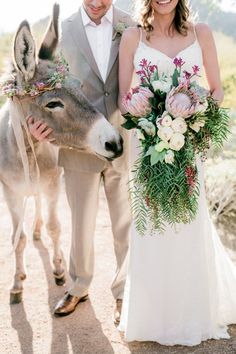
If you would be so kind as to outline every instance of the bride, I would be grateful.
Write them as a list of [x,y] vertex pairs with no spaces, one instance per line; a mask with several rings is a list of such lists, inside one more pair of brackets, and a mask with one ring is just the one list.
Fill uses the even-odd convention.
[[[125,336],[128,341],[155,341],[165,345],[174,345],[178,344],[191,346],[199,344],[203,340],[212,339],[229,338],[227,331],[227,324],[236,323],[236,269],[226,253],[208,214],[204,187],[203,166],[199,163],[199,177],[201,185],[197,217],[191,224],[179,225],[175,228],[167,227],[164,234],[159,234],[140,236],[133,225],[132,230],[129,269],[124,298],[120,325],[119,329],[125,332]],[[189,9],[185,0],[137,0],[139,7],[138,11],[140,27],[127,29],[123,34],[120,47],[120,69],[119,73],[120,87],[120,101],[130,88],[133,72],[138,69],[138,65],[143,58],[158,66],[159,72],[172,75],[175,67],[173,61],[175,57],[182,58],[185,63],[183,69],[190,71],[195,64],[204,69],[212,97],[221,104],[223,96],[216,51],[212,33],[208,26],[204,24],[193,25],[188,19],[189,15]],[[139,152],[137,137],[133,136],[131,159],[134,161]]]

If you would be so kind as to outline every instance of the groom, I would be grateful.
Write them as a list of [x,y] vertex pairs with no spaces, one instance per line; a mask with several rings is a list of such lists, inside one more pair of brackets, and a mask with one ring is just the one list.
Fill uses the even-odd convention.
[[[66,316],[73,312],[78,304],[87,299],[89,287],[93,276],[94,260],[94,235],[99,193],[99,185],[103,182],[110,213],[117,266],[111,289],[116,302],[114,317],[115,323],[119,323],[127,266],[127,254],[129,242],[129,232],[131,219],[127,188],[128,176],[128,132],[121,128],[122,118],[117,106],[118,86],[118,53],[121,34],[121,30],[117,31],[118,27],[123,29],[134,24],[128,15],[112,5],[112,0],[83,0],[79,11],[64,21],[62,27],[61,47],[64,57],[68,61],[71,74],[78,78],[81,83],[82,90],[89,100],[120,132],[124,140],[124,155],[112,162],[106,162],[91,154],[71,150],[61,149],[59,153],[59,165],[64,167],[66,191],[72,215],[72,236],[69,271],[73,282],[67,293],[56,305],[54,313],[58,316]],[[45,131],[41,132],[40,127],[31,124],[30,131],[39,141],[45,137]]]

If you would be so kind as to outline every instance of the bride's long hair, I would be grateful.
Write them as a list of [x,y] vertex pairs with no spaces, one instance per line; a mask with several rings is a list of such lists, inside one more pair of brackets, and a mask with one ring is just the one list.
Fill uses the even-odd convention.
[[[154,17],[154,11],[152,7],[152,0],[134,0],[134,11],[135,17],[138,22],[146,32],[147,36],[146,37],[148,41],[150,39],[150,35],[154,28],[152,24]],[[174,19],[172,24],[177,31],[181,34],[185,36],[187,35],[188,27],[187,22],[190,14],[190,10],[186,0],[179,0],[176,7],[176,11]],[[170,28],[171,30],[171,25]]]

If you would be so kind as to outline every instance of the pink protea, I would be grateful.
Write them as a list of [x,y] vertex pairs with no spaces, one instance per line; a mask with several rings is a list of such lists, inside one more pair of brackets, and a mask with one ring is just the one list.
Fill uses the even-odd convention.
[[179,86],[172,88],[172,89],[167,95],[165,105],[166,109],[174,118],[179,117],[183,118],[187,118],[193,115],[196,111],[197,107],[199,103],[198,98],[194,93],[194,92],[189,89],[188,89],[186,85],[180,84]]
[[136,117],[144,117],[151,113],[152,107],[149,99],[155,96],[154,95],[148,88],[138,86],[138,87],[131,89],[131,91],[123,98],[122,103],[124,108],[132,115]]

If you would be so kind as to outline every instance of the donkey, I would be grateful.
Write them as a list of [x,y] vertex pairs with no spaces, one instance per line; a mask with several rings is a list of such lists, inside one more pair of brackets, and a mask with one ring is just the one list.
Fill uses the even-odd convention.
[[[33,235],[35,239],[40,239],[42,220],[40,206],[40,191],[45,194],[48,206],[48,212],[47,229],[53,244],[53,253],[54,275],[57,286],[65,283],[59,239],[60,235],[60,225],[56,212],[56,207],[59,193],[60,177],[61,170],[57,165],[57,156],[56,149],[52,144],[68,148],[89,151],[109,160],[122,155],[122,138],[101,113],[92,106],[84,96],[80,88],[80,83],[69,75],[61,82],[52,83],[58,70],[58,65],[54,59],[58,41],[58,29],[59,5],[55,4],[53,8],[53,14],[36,58],[36,46],[27,21],[21,23],[16,33],[14,41],[13,60],[10,77],[13,82],[14,90],[10,93],[13,97],[9,98],[0,111],[0,181],[2,182],[4,195],[11,215],[13,228],[12,241],[14,245],[17,231],[20,237],[15,246],[15,253],[16,267],[13,285],[10,291],[10,303],[18,303],[22,301],[23,281],[26,277],[23,254],[26,243],[26,236],[22,224],[24,200],[27,196],[35,196],[35,218]],[[45,121],[48,127],[53,129],[51,136],[53,142],[38,142],[31,138],[25,122],[27,116],[32,115],[37,119]],[[36,87],[34,83],[40,83],[38,92],[34,95],[29,88]],[[19,126],[23,137],[23,150],[19,144]],[[27,161],[29,173],[27,184],[24,166]],[[24,152],[27,158],[26,162],[24,158]]]

